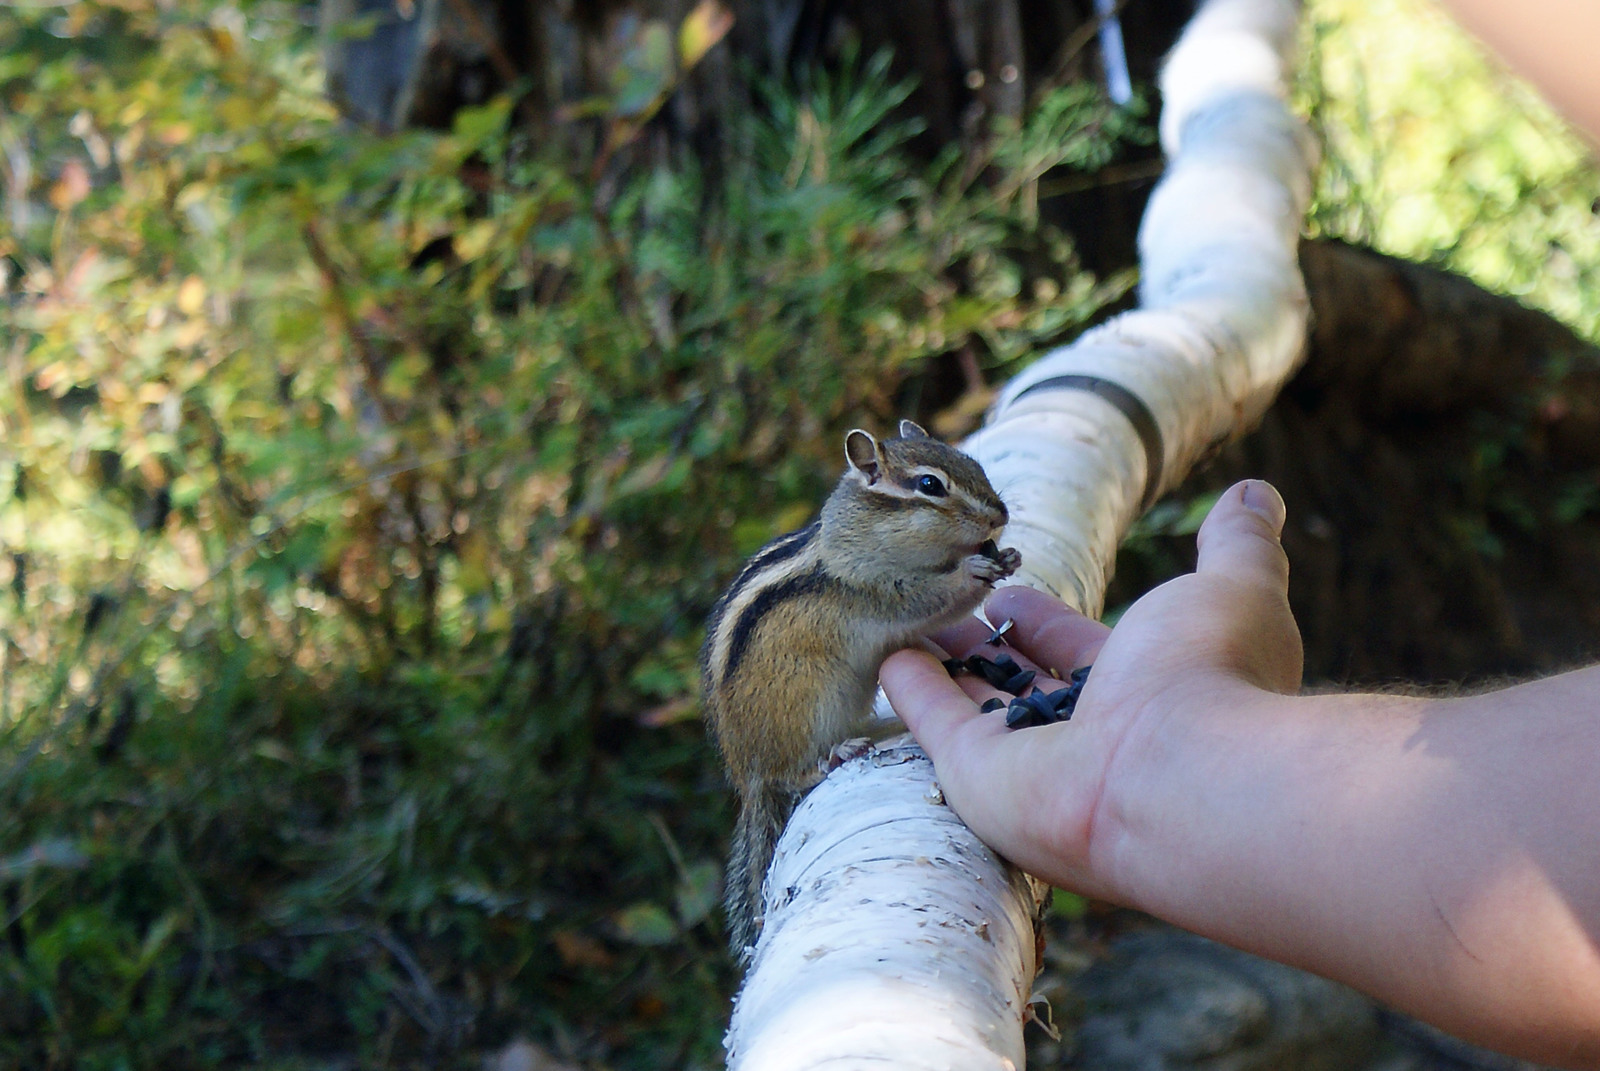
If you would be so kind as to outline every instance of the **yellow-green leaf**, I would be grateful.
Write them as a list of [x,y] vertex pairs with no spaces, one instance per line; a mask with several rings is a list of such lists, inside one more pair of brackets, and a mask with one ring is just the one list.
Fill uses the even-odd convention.
[[717,0],[701,0],[694,10],[689,13],[680,25],[678,47],[680,71],[687,71],[695,66],[730,30],[735,20],[733,14]]
[[657,904],[649,902],[639,902],[618,912],[613,918],[620,936],[632,943],[642,945],[661,945],[669,943],[678,937],[678,928],[667,911]]

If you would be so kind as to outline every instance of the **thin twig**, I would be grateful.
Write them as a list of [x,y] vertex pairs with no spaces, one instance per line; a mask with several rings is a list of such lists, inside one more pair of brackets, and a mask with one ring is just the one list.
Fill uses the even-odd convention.
[[312,261],[324,278],[334,313],[356,352],[363,370],[368,393],[386,423],[392,425],[399,422],[382,392],[382,371],[377,357],[363,336],[349,299],[345,292],[341,270],[330,254],[320,235],[314,221],[307,221],[302,228],[303,237]]
[[1165,170],[1166,160],[1159,158],[1107,166],[1090,175],[1079,178],[1058,180],[1053,182],[1040,181],[1040,197],[1053,197],[1121,184],[1158,179]]

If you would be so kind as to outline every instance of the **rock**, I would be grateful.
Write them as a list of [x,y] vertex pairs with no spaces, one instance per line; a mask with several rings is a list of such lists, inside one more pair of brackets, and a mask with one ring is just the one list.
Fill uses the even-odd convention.
[[1336,983],[1249,955],[1178,930],[1162,929],[1128,935],[1114,943],[1111,956],[1085,972],[1074,985],[1084,1006],[1069,1067],[1109,1071],[1356,1071],[1370,1064],[1379,1036],[1378,1012],[1368,1000]]

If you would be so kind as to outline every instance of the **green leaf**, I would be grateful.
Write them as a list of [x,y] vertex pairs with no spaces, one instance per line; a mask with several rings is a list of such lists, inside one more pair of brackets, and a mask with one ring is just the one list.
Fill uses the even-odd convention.
[[671,915],[659,905],[651,902],[639,902],[616,913],[613,920],[619,935],[631,943],[644,946],[655,946],[667,944],[678,939],[679,930]]
[[678,55],[680,67],[685,72],[693,68],[731,29],[735,20],[732,12],[715,0],[701,0],[680,25],[678,44]]
[[642,118],[655,111],[677,77],[675,68],[672,33],[664,21],[651,19],[642,23],[633,41],[624,53],[612,77],[615,88],[612,104],[615,115],[625,118]]
[[1189,501],[1183,512],[1171,525],[1168,530],[1172,535],[1191,535],[1197,533],[1221,494],[1220,490],[1199,495]]
[[684,929],[691,928],[709,916],[715,905],[720,894],[723,870],[721,865],[713,861],[701,861],[687,866],[680,878],[676,892],[676,904],[678,920]]
[[463,108],[456,113],[452,125],[452,137],[468,150],[485,149],[498,144],[505,134],[512,108],[511,96],[502,94],[480,106]]
[[1052,890],[1051,912],[1057,916],[1066,919],[1079,919],[1087,915],[1088,901],[1080,895],[1069,891],[1057,888]]

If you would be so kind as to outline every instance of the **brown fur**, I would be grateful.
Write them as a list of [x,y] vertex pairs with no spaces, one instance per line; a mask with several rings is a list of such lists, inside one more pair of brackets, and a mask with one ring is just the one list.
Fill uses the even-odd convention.
[[[774,845],[795,801],[819,779],[819,762],[836,744],[867,731],[878,666],[886,656],[923,633],[971,612],[996,580],[1013,572],[1020,559],[1015,551],[1003,552],[999,563],[978,553],[1008,516],[978,463],[904,421],[901,437],[880,442],[857,430],[846,437],[847,470],[826,503],[814,532],[781,537],[757,554],[713,609],[701,658],[706,714],[742,803],[724,889],[732,949],[742,957],[759,934],[762,885]],[[921,474],[936,475],[948,492],[934,497],[914,490]]]

